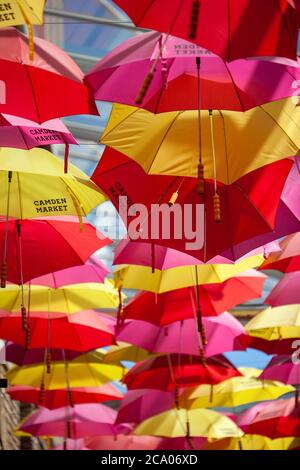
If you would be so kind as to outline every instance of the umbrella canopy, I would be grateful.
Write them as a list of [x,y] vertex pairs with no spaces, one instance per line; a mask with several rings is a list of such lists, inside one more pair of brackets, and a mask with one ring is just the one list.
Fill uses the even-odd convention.
[[65,361],[56,362],[51,364],[51,372],[46,374],[45,365],[41,364],[17,367],[10,369],[7,375],[10,385],[26,386],[39,388],[43,382],[46,390],[51,390],[88,387],[99,387],[108,382],[121,379],[124,373],[124,368],[119,366],[102,364],[95,360],[92,363],[88,356],[82,356],[67,363],[67,369]]
[[91,450],[85,446],[85,443],[83,438],[81,439],[66,439],[63,444],[54,447],[48,450],[60,451],[62,450],[65,451],[69,451],[67,450],[74,451],[86,451]]
[[203,450],[209,450],[213,451],[220,450],[239,450],[237,451],[246,450],[290,450],[299,445],[300,441],[299,439],[293,437],[285,438],[271,439],[267,437],[258,435],[249,435],[247,434],[238,439],[236,438],[226,438],[213,442],[208,442],[204,445]]
[[2,114],[0,117],[0,147],[10,147],[22,149],[30,149],[36,147],[57,144],[73,144],[78,145],[76,140],[60,119],[55,119],[45,122],[41,125],[35,122],[19,117]]
[[202,383],[215,384],[223,381],[231,377],[242,375],[226,358],[219,356],[208,358],[205,365],[198,357],[175,354],[171,354],[166,356],[153,357],[135,365],[125,376],[123,381],[127,386],[129,390],[136,389],[157,389],[167,391],[174,391],[178,387],[190,387],[198,385]]
[[148,358],[151,354],[147,351],[141,348],[139,348],[133,345],[121,342],[118,342],[117,345],[113,345],[109,347],[103,359],[103,363],[110,364],[122,364],[123,361],[136,362],[140,362]]
[[300,363],[293,360],[291,356],[275,356],[271,360],[259,377],[262,380],[279,380],[284,383],[289,384],[296,385],[300,384]]
[[[0,219],[0,246],[3,246],[5,237],[7,232],[7,240],[6,261],[3,257],[3,248],[0,252],[0,263],[7,263],[7,280],[16,284],[21,284],[37,277],[73,266],[84,264],[89,257],[97,250],[112,242],[95,230],[93,226],[83,219],[82,231],[76,217],[56,217],[39,218],[28,220],[9,220],[7,230],[4,218]],[[8,288],[6,293],[2,291],[4,303],[0,308],[6,310],[4,297],[12,295]],[[17,287],[9,287],[17,293]],[[20,246],[23,254],[20,260]],[[53,311],[62,311],[58,309],[53,307]],[[39,310],[47,310],[46,306]]]
[[135,428],[134,434],[141,435],[145,434],[164,437],[207,437],[211,439],[219,439],[226,436],[239,437],[243,434],[236,424],[228,417],[211,410],[199,409],[192,410],[180,409],[173,409],[149,418]]
[[187,389],[183,394],[181,398],[182,402],[186,404],[189,399],[188,404],[190,408],[213,408],[218,407],[234,409],[242,405],[270,400],[275,400],[281,397],[285,394],[294,392],[294,387],[287,386],[280,382],[276,382],[269,379],[265,381],[249,377],[234,377],[230,379],[213,386],[205,385],[201,385],[193,389]]
[[[267,0],[262,3],[260,0],[245,0],[238,2],[230,0],[213,1],[209,0],[199,1],[190,0],[182,2],[181,0],[156,0],[152,1],[146,0],[116,0],[115,3],[123,9],[132,20],[136,26],[160,31],[190,40],[197,44],[202,46],[229,61],[244,57],[271,56],[281,56],[295,59],[298,33],[298,16],[296,10],[284,0],[275,1]],[[192,51],[197,54],[195,47],[190,47]],[[181,55],[190,51],[180,50]]]
[[[30,365],[43,362],[45,358],[45,345],[43,345],[43,348],[37,349],[27,349],[24,345],[24,341],[22,345],[15,343],[11,342],[7,342],[5,348],[6,356],[6,360],[20,366],[25,365]],[[74,359],[82,354],[81,352],[68,350],[56,349],[51,348],[51,357],[53,361],[61,361],[65,360],[69,361]]]
[[33,279],[32,284],[46,286],[54,289],[62,287],[67,285],[85,283],[96,283],[98,282],[103,283],[109,271],[101,260],[96,257],[98,256],[92,255],[85,264],[81,266],[77,266],[52,273]]
[[166,438],[162,439],[157,448],[157,450],[170,450],[172,451],[191,450],[191,448],[197,450],[202,450],[202,448],[207,440],[206,438],[193,437],[193,438],[188,439],[185,437],[180,437],[176,438]]
[[75,439],[83,438],[87,436],[102,435],[112,435],[117,434],[118,430],[114,425],[116,415],[116,411],[102,404],[80,404],[73,407],[63,407],[53,410],[49,410],[45,408],[40,408],[29,415],[19,426],[18,431],[25,432],[37,436],[52,436],[65,437]]
[[295,351],[295,338],[282,338],[271,340],[269,340],[262,338],[251,336],[249,338],[249,348],[260,350],[270,355],[275,354],[292,355]]
[[62,160],[45,149],[35,148],[31,150],[23,150],[11,148],[3,148],[0,152],[0,180],[1,184],[0,199],[0,215],[6,215],[20,219],[60,215],[66,216],[71,215],[82,217],[86,215],[95,207],[103,202],[106,198],[97,186],[92,182],[87,175],[71,163],[68,168],[68,173],[64,173],[64,164]]
[[295,408],[295,399],[286,399],[284,400],[279,400],[269,403],[258,404],[241,414],[237,421],[238,424],[243,431],[248,434],[255,434],[269,437],[269,438],[273,439],[285,437],[300,437],[300,431],[299,408]]
[[[129,322],[125,322],[116,336],[117,341],[121,341],[133,344],[154,353],[174,353],[196,355],[203,355],[202,343],[199,339],[199,335],[196,314],[195,318],[183,320],[171,323],[162,327],[154,325],[145,321],[135,320]],[[216,317],[210,317],[202,319],[202,324],[205,331],[207,344],[204,348],[205,356],[208,357],[234,350],[243,350],[247,349],[247,336],[245,331],[240,322],[228,313],[224,313]],[[139,336],[135,333],[140,330]]]
[[43,11],[45,6],[46,0],[12,0],[14,1],[7,2],[2,6],[1,27],[14,26],[25,25],[30,24],[43,25]]
[[249,334],[258,338],[266,339],[270,341],[292,338],[298,338],[300,335],[300,305],[290,305],[288,306],[284,306],[272,308],[270,307],[262,311],[247,323],[245,327]]
[[181,266],[176,268],[161,270],[155,269],[153,273],[151,267],[132,265],[122,265],[118,267],[115,272],[115,278],[118,284],[124,288],[145,290],[159,294],[170,291],[187,287],[204,284],[214,284],[223,282],[230,278],[234,277],[240,273],[257,266],[260,256],[253,256],[244,259],[237,263],[232,265],[228,264],[206,264],[191,266]]
[[299,281],[300,283],[300,271],[296,271],[285,274],[276,285],[269,294],[265,301],[265,302],[273,307],[295,304],[300,304]]
[[91,450],[97,451],[98,450],[108,450],[106,449],[115,450],[152,450],[156,449],[161,439],[151,436],[144,436],[124,435],[120,434],[113,437],[109,436],[93,437],[89,437],[85,439],[85,445]]
[[[59,312],[65,314],[70,314],[93,308],[116,308],[118,305],[118,294],[112,282],[105,280],[104,284],[96,283],[75,284],[55,289],[48,288],[44,286],[34,286],[36,285],[25,286],[23,291],[24,299],[24,305],[29,305],[30,312]],[[0,310],[5,310],[9,312],[19,312],[22,301],[22,291],[20,287],[15,285],[7,285],[5,290],[1,291],[0,302]]]
[[[94,311],[83,311],[69,315],[60,313],[50,312],[31,312],[26,325],[30,330],[30,338],[26,345],[28,349],[34,348],[61,349],[83,352],[109,345],[114,343],[114,330],[103,315]],[[22,327],[21,314],[0,311],[0,338],[16,342],[23,345],[26,338],[26,332]]]
[[[158,326],[163,326],[176,321],[195,317],[197,303],[196,292],[195,288],[184,288],[158,295],[151,292],[142,292],[136,295],[124,308],[123,317],[125,319],[143,320]],[[252,299],[261,297],[263,285],[266,278],[260,276],[255,270],[249,270],[225,281],[226,282],[215,284],[209,284],[198,286],[200,306],[202,316],[214,316],[219,314],[236,305]]]
[[123,396],[112,384],[105,384],[99,387],[81,387],[68,389],[46,390],[45,391],[42,401],[41,398],[40,389],[38,388],[27,386],[15,386],[9,387],[7,391],[10,395],[11,399],[26,403],[30,403],[50,409],[56,409],[64,406],[68,406],[71,398],[72,404],[99,403],[110,401],[120,400]]
[[20,116],[40,123],[58,117],[77,114],[98,114],[95,103],[91,98],[87,87],[83,82],[83,73],[69,55],[57,46],[41,38],[35,38],[35,53],[33,58],[30,51],[32,45],[24,34],[14,28],[0,29],[0,64],[2,72],[1,79],[4,84],[3,95],[0,105],[0,113]]
[[[281,63],[264,60],[239,60],[229,63],[225,62],[222,58],[204,49],[194,47],[191,43],[173,36],[162,34],[154,30],[131,38],[115,48],[91,69],[86,76],[86,81],[91,86],[95,99],[114,102],[135,106],[142,84],[149,71],[155,67],[153,78],[141,104],[143,108],[155,113],[181,110],[202,109],[225,109],[239,111],[243,111],[268,102],[285,98],[293,94],[293,84],[300,76],[300,69],[296,66],[288,66]],[[198,84],[200,88],[200,100],[198,96]],[[197,62],[199,59],[199,80]],[[192,54],[182,53],[191,50]],[[126,87],[121,86],[126,80]],[[254,75],[256,80],[251,80]]]
[[300,232],[288,236],[283,239],[280,243],[280,247],[281,251],[275,253],[271,253],[259,269],[270,269],[278,270],[285,273],[288,273],[300,270]]
[[[217,180],[225,184],[231,184],[246,174],[268,164],[297,154],[300,147],[300,110],[290,98],[259,106],[243,113],[228,111],[216,111],[212,114],[208,111],[201,111],[201,161],[204,167],[204,178]],[[199,151],[198,132],[198,112],[193,110],[154,114],[142,109],[116,104],[113,108],[109,121],[101,139],[101,143],[120,151],[137,162],[148,174],[163,174],[198,178]],[[217,158],[213,158],[214,152]]]

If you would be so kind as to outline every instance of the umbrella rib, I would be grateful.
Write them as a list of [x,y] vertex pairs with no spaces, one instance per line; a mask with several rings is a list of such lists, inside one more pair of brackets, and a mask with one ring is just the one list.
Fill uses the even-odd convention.
[[224,62],[225,66],[231,79],[232,83],[234,87],[235,92],[238,98],[242,111],[245,112],[245,108],[241,99],[240,94],[238,90],[237,86],[234,79],[233,80],[233,76],[228,66],[228,64],[225,60]]
[[[278,126],[287,137],[292,145],[296,146],[298,151],[299,151],[299,147],[295,142],[288,134],[284,128],[280,125],[279,121],[276,121],[276,120],[268,110],[264,108],[268,105],[261,105],[257,107],[262,110],[274,123]],[[289,118],[297,127],[300,132],[300,128],[299,126],[294,120],[291,115]]]
[[259,215],[264,221],[271,230],[272,231],[274,231],[274,226],[273,228],[265,218],[262,213],[258,208],[253,202],[246,192],[243,189],[236,181],[234,184],[237,188],[247,200],[256,211]]
[[28,66],[25,64],[23,64],[25,69],[28,80],[31,88],[34,101],[37,115],[38,120],[39,124],[41,121],[42,123],[39,111],[38,104],[36,98],[34,87],[31,80],[30,74],[28,70]]

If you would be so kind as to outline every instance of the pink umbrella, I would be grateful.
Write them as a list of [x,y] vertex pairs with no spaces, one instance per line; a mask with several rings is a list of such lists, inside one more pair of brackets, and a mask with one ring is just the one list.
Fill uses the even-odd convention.
[[117,424],[126,423],[130,423],[137,424],[155,415],[175,407],[175,402],[174,393],[160,390],[150,389],[139,389],[137,390],[131,390],[126,393],[120,404],[116,421]]
[[202,450],[203,446],[206,444],[207,440],[206,438],[197,437],[193,437],[188,440],[186,437],[182,437],[178,438],[166,438],[162,439],[157,448],[157,450],[164,450],[179,451],[184,450],[191,451],[191,447],[196,450]]
[[67,285],[82,283],[99,283],[103,283],[105,278],[109,272],[105,265],[98,259],[96,255],[92,255],[84,265],[80,266],[76,266],[52,273],[33,279],[32,284],[46,286],[52,288],[58,288]]
[[[163,327],[160,327],[146,322],[137,320],[125,322],[123,326],[116,337],[117,340],[129,343],[150,351],[154,353],[175,353],[191,355],[201,355],[203,346],[199,336],[196,319],[187,319],[187,320],[175,322]],[[205,353],[207,357],[234,350],[246,350],[248,342],[245,331],[241,323],[228,313],[224,313],[216,317],[204,317],[202,321],[206,336],[207,344],[204,349]]]
[[274,356],[269,363],[263,371],[259,377],[259,379],[264,380],[276,380],[287,384],[296,385],[300,385],[300,363],[293,360],[291,356],[282,356]]
[[45,408],[39,408],[27,417],[22,423],[19,430],[37,436],[53,436],[77,439],[88,436],[107,435],[115,435],[121,432],[120,427],[114,425],[117,413],[113,409],[101,404],[80,404],[73,407],[64,407],[53,410],[49,410]]
[[286,236],[280,243],[281,252],[272,253],[272,251],[260,268],[261,270],[268,269],[272,269],[280,271],[286,273],[288,273],[300,270],[300,232],[290,235]]
[[109,436],[93,437],[85,439],[85,445],[91,450],[97,451],[98,450],[139,450],[154,450],[160,442],[160,438],[152,436],[144,436],[124,435],[120,434],[113,437]]
[[85,444],[84,439],[80,439],[76,440],[72,439],[66,439],[63,444],[53,447],[55,448],[48,449],[51,450],[57,451],[64,450],[70,450],[75,451],[77,450],[82,451],[86,451],[91,450],[85,446]]
[[285,274],[282,278],[269,294],[265,301],[265,302],[274,307],[285,305],[296,304],[300,304],[300,292],[299,288],[300,282],[300,271],[297,271]]
[[[262,104],[291,96],[294,92],[293,83],[300,78],[300,69],[295,61],[291,67],[271,60],[247,60],[243,59],[232,62],[226,62],[222,58],[183,39],[153,31],[131,38],[114,49],[92,68],[86,76],[87,83],[91,86],[95,98],[99,100],[117,102],[133,106],[137,104],[150,111],[156,113],[180,110],[203,109],[221,109],[243,111]],[[152,67],[156,67],[152,79],[143,99],[137,99],[142,85],[145,78]],[[200,88],[200,100],[198,96],[198,83]],[[126,87],[121,85],[126,82]]]

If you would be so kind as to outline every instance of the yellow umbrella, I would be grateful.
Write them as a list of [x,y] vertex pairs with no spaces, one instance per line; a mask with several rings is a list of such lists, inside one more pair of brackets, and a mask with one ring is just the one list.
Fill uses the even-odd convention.
[[[270,163],[297,154],[300,147],[300,108],[296,106],[294,100],[289,98],[257,107],[243,113],[228,111],[201,111],[201,158],[205,179],[215,179],[226,184],[231,184],[245,174]],[[125,154],[142,166],[147,173],[199,177],[199,173],[198,111],[183,111],[154,114],[142,109],[116,104],[113,108],[110,119],[102,137],[101,142]]]
[[116,284],[124,288],[145,290],[156,293],[160,293],[191,286],[197,285],[196,277],[198,277],[198,284],[220,283],[242,272],[255,267],[261,263],[262,255],[257,255],[244,259],[236,264],[203,264],[195,266],[182,266],[164,270],[155,269],[155,272],[152,272],[152,268],[143,266],[133,265],[122,265],[118,267],[115,273]]
[[44,286],[28,285],[23,285],[24,300],[22,300],[22,286],[18,286],[11,284],[1,291],[0,300],[0,310],[4,310],[12,312],[16,312],[20,311],[20,305],[29,305],[32,312],[59,312],[69,314],[85,310],[96,308],[116,308],[118,305],[118,293],[113,284],[110,280],[105,279],[105,283],[92,283],[74,284],[55,289],[49,288]]
[[178,409],[172,409],[147,419],[136,427],[133,434],[142,435],[149,435],[174,438],[177,437],[204,437],[218,439],[225,437],[240,437],[244,434],[232,420],[225,416],[212,410],[200,409],[192,409],[194,410]]
[[67,363],[62,361],[52,363],[48,373],[47,372],[46,364],[38,364],[18,367],[14,367],[8,371],[7,376],[10,385],[18,385],[29,386],[48,390],[65,389],[80,387],[98,387],[108,382],[122,379],[126,371],[122,366],[102,364],[97,361],[92,362],[84,356],[80,357]]
[[64,164],[62,160],[45,149],[35,148],[28,150],[5,148],[0,148],[0,214],[20,219],[36,217],[63,215],[77,215],[81,217],[86,215],[96,206],[104,202],[106,198],[95,184],[91,181],[87,175],[75,166],[70,163],[68,173],[64,173]]
[[147,351],[142,348],[139,348],[133,345],[121,342],[117,344],[119,345],[114,345],[109,347],[107,353],[103,359],[103,363],[110,364],[121,364],[122,361],[140,362],[146,359],[152,355]]
[[182,402],[186,404],[189,399],[188,407],[192,409],[197,408],[212,408],[217,407],[232,408],[251,403],[263,401],[274,400],[285,394],[295,392],[294,387],[274,381],[262,381],[254,378],[242,377],[234,377],[230,379],[213,386],[204,384],[191,389],[186,389],[181,398]]
[[257,378],[261,375],[262,371],[262,369],[259,369],[251,367],[238,367],[238,369],[242,374],[244,376],[250,378]]
[[289,450],[300,445],[300,439],[292,437],[276,439],[273,440],[269,438],[263,436],[255,435],[245,435],[238,439],[236,438],[226,438],[212,442],[208,442],[204,445],[203,450]]
[[300,338],[300,305],[290,305],[277,307],[273,308],[269,307],[261,312],[248,322],[245,328],[250,335],[270,341],[292,338]]

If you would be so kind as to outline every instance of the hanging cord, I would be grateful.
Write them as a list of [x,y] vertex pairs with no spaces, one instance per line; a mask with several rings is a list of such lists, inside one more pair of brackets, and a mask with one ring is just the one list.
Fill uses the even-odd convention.
[[193,442],[192,441],[190,425],[188,411],[186,408],[186,439],[190,449],[193,450],[194,450]]
[[122,326],[123,320],[123,311],[124,309],[122,291],[122,274],[121,276],[120,272],[116,272],[115,275],[115,280],[116,286],[118,290],[118,297],[119,303],[118,307],[117,316],[116,330],[118,331],[121,326]]
[[170,354],[167,354],[167,358],[169,370],[170,375],[172,383],[174,383],[174,399],[175,405],[178,410],[180,409],[179,398],[179,387],[177,381],[175,377],[173,368]]
[[[176,202],[178,198],[180,189],[184,182],[185,178],[183,176],[180,180],[180,182],[176,190],[171,196],[168,203],[169,207],[172,207]],[[178,178],[177,176],[176,179]]]
[[7,201],[6,216],[5,233],[4,240],[3,253],[3,257],[1,269],[1,288],[6,288],[7,274],[7,245],[8,237],[9,223],[10,201],[11,184],[13,175],[12,171],[8,171],[8,182]]
[[219,195],[217,191],[216,160],[215,147],[214,135],[213,118],[213,111],[209,110],[210,127],[211,133],[212,152],[213,160],[214,185],[214,194],[213,198],[214,208],[214,219],[217,223],[221,222],[221,214],[220,199]]
[[65,354],[65,350],[63,348],[62,350],[62,355],[64,363],[67,393],[67,405],[65,409],[66,409],[66,426],[65,431],[66,431],[64,439],[64,448],[67,448],[67,439],[71,439],[73,438],[72,433],[72,425],[70,412],[70,407],[73,409],[74,405],[72,397],[70,384],[69,373],[68,363],[66,360]]
[[[207,340],[204,325],[203,327],[202,317],[201,306],[199,292],[199,282],[197,265],[195,265],[195,270],[196,284],[195,288],[196,300],[197,307],[196,308],[197,321],[198,331],[200,335],[202,343],[203,346],[207,345]],[[205,358],[204,349],[200,349],[200,359],[203,366],[206,366],[206,362]]]
[[20,278],[21,292],[21,310],[22,324],[22,328],[25,332],[26,331],[28,327],[27,322],[27,313],[25,305],[24,287],[23,278],[23,273],[22,256],[21,235],[21,225],[20,221],[17,221],[15,225],[16,230],[17,234],[18,245],[19,261]]
[[43,370],[42,375],[40,387],[39,394],[39,403],[42,404],[45,402],[46,387],[45,386],[45,369],[46,359],[47,349],[45,349],[44,356]]
[[50,314],[51,292],[49,288],[48,290],[48,304],[47,323],[47,344],[46,363],[46,373],[49,374],[51,373],[51,321]]
[[196,56],[197,76],[197,97],[198,101],[197,105],[197,109],[198,117],[197,115],[198,127],[198,184],[197,191],[199,195],[203,195],[205,191],[204,176],[204,166],[202,160],[202,144],[201,121],[201,91],[200,72],[201,58]]
[[193,39],[192,40],[196,38],[198,26],[199,15],[200,5],[199,0],[193,0],[191,17],[190,24],[189,39]]
[[29,282],[28,291],[27,313],[27,326],[26,331],[25,346],[27,350],[30,348],[31,338],[30,316],[30,311],[31,293],[31,282]]
[[155,244],[153,243],[151,243],[151,271],[153,275],[155,272]]

